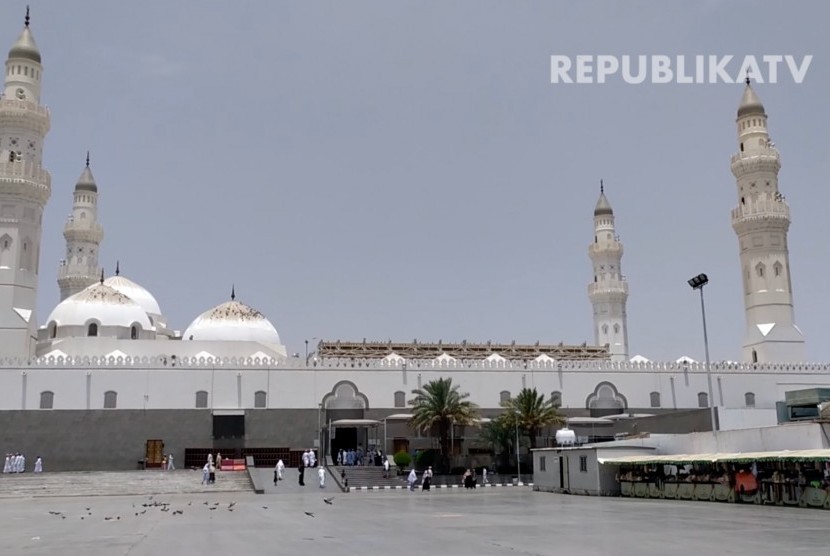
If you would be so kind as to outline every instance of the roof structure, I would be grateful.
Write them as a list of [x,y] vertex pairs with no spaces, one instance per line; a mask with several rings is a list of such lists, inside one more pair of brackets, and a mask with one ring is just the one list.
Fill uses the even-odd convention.
[[495,359],[494,354],[508,360],[532,360],[544,355],[556,360],[608,360],[610,356],[607,346],[590,346],[585,343],[581,345],[547,344],[517,344],[515,341],[509,344],[500,344],[490,342],[475,344],[464,341],[460,343],[445,343],[440,340],[436,343],[421,343],[414,341],[410,343],[384,342],[369,342],[327,341],[323,340],[318,343],[316,356],[324,358],[351,358],[382,359],[392,354],[405,359],[434,359],[443,355],[462,360],[476,360]]

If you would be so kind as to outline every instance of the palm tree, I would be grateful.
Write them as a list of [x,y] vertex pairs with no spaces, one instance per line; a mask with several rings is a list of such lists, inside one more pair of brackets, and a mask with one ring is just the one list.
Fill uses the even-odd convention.
[[541,430],[546,427],[564,424],[565,419],[555,406],[552,398],[545,400],[544,394],[539,394],[536,389],[523,388],[517,396],[506,401],[501,404],[507,411],[503,416],[511,425],[515,426],[517,420],[520,429],[526,431],[529,437],[531,449],[536,448],[536,438]]
[[464,425],[471,425],[477,418],[478,406],[467,400],[469,393],[459,393],[457,385],[453,385],[451,378],[440,378],[427,383],[422,388],[411,391],[416,397],[408,402],[413,408],[413,416],[410,422],[412,428],[425,432],[437,432],[440,440],[440,447],[442,458],[442,463],[446,468],[446,463],[449,452],[449,436],[450,428],[453,424]]
[[509,455],[515,442],[514,429],[513,427],[503,415],[494,419],[482,427],[479,438],[492,448],[498,459],[498,468],[502,468],[507,467]]

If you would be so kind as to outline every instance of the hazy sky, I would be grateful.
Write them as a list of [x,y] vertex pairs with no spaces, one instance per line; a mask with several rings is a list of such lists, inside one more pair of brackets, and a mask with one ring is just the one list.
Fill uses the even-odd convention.
[[[182,330],[200,313],[228,299],[233,282],[239,299],[263,311],[275,324],[290,352],[303,352],[305,339],[418,341],[593,342],[592,313],[586,290],[593,275],[586,248],[593,238],[592,212],[602,177],[626,249],[622,267],[631,287],[628,308],[630,352],[656,359],[703,358],[699,300],[685,280],[704,271],[712,359],[739,359],[745,325],[737,242],[729,216],[738,199],[728,159],[737,149],[734,120],[744,84],[628,85],[617,79],[602,85],[550,84],[551,54],[792,55],[814,55],[804,83],[757,84],[782,161],[779,185],[793,212],[789,240],[797,322],[805,333],[809,359],[828,361],[827,331],[830,218],[827,93],[830,88],[826,36],[827,2],[613,2],[521,1],[344,2],[210,1],[76,2],[32,0],[32,29],[44,57],[44,101],[53,115],[44,155],[54,189],[44,217],[38,312],[42,324],[58,300],[56,273],[65,248],[62,230],[88,148],[100,194],[100,218],[105,230],[101,262],[111,274],[119,258],[123,274],[151,290],[174,328]],[[20,31],[26,2],[0,0],[0,42],[10,47]]]

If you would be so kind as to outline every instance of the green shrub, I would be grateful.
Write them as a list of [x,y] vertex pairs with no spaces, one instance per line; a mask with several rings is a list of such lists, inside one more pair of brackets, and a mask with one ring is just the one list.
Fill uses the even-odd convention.
[[419,469],[425,469],[436,464],[438,452],[434,450],[424,450],[426,451],[419,452],[416,459],[416,464]]
[[396,465],[400,468],[405,468],[409,466],[412,460],[411,456],[407,452],[403,451],[400,451],[395,454],[393,458]]

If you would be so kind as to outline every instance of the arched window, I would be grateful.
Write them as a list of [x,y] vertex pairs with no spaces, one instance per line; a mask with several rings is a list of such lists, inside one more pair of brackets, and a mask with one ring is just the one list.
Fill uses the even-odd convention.
[[54,400],[54,393],[51,391],[43,391],[40,395],[40,406],[39,404],[40,409],[52,409]]
[[698,395],[698,405],[700,408],[704,408],[709,407],[709,405],[708,394],[704,392],[700,392]]
[[559,391],[553,391],[551,394],[551,405],[556,408],[558,408],[562,406],[562,393]]
[[201,390],[196,392],[195,397],[195,408],[208,408],[208,392]]
[[747,392],[746,394],[745,392],[745,406],[748,408],[754,408],[755,406],[755,394],[751,392]]
[[396,391],[394,394],[394,408],[404,408],[406,405],[405,392],[401,391]]
[[0,268],[11,268],[13,263],[13,256],[12,249],[13,240],[8,234],[4,234],[0,239]]
[[115,409],[117,406],[117,392],[113,391],[106,391],[104,394],[104,409]]
[[655,391],[650,393],[650,407],[655,408],[657,408],[661,406],[661,404],[660,393]]
[[254,408],[266,408],[266,391],[256,391],[254,395]]
[[758,358],[757,351],[753,349],[752,352],[752,363],[758,363]]
[[138,327],[134,325],[131,328],[131,339],[138,339]]
[[510,392],[505,390],[500,392],[500,403],[510,402],[511,396]]
[[98,327],[97,323],[90,323],[88,326],[87,336],[90,337],[94,337],[98,336]]
[[56,338],[57,325],[54,321],[48,324],[48,334],[50,339],[52,339]]
[[620,330],[620,326],[617,322],[615,325],[614,323],[614,332],[615,334],[619,334]]

